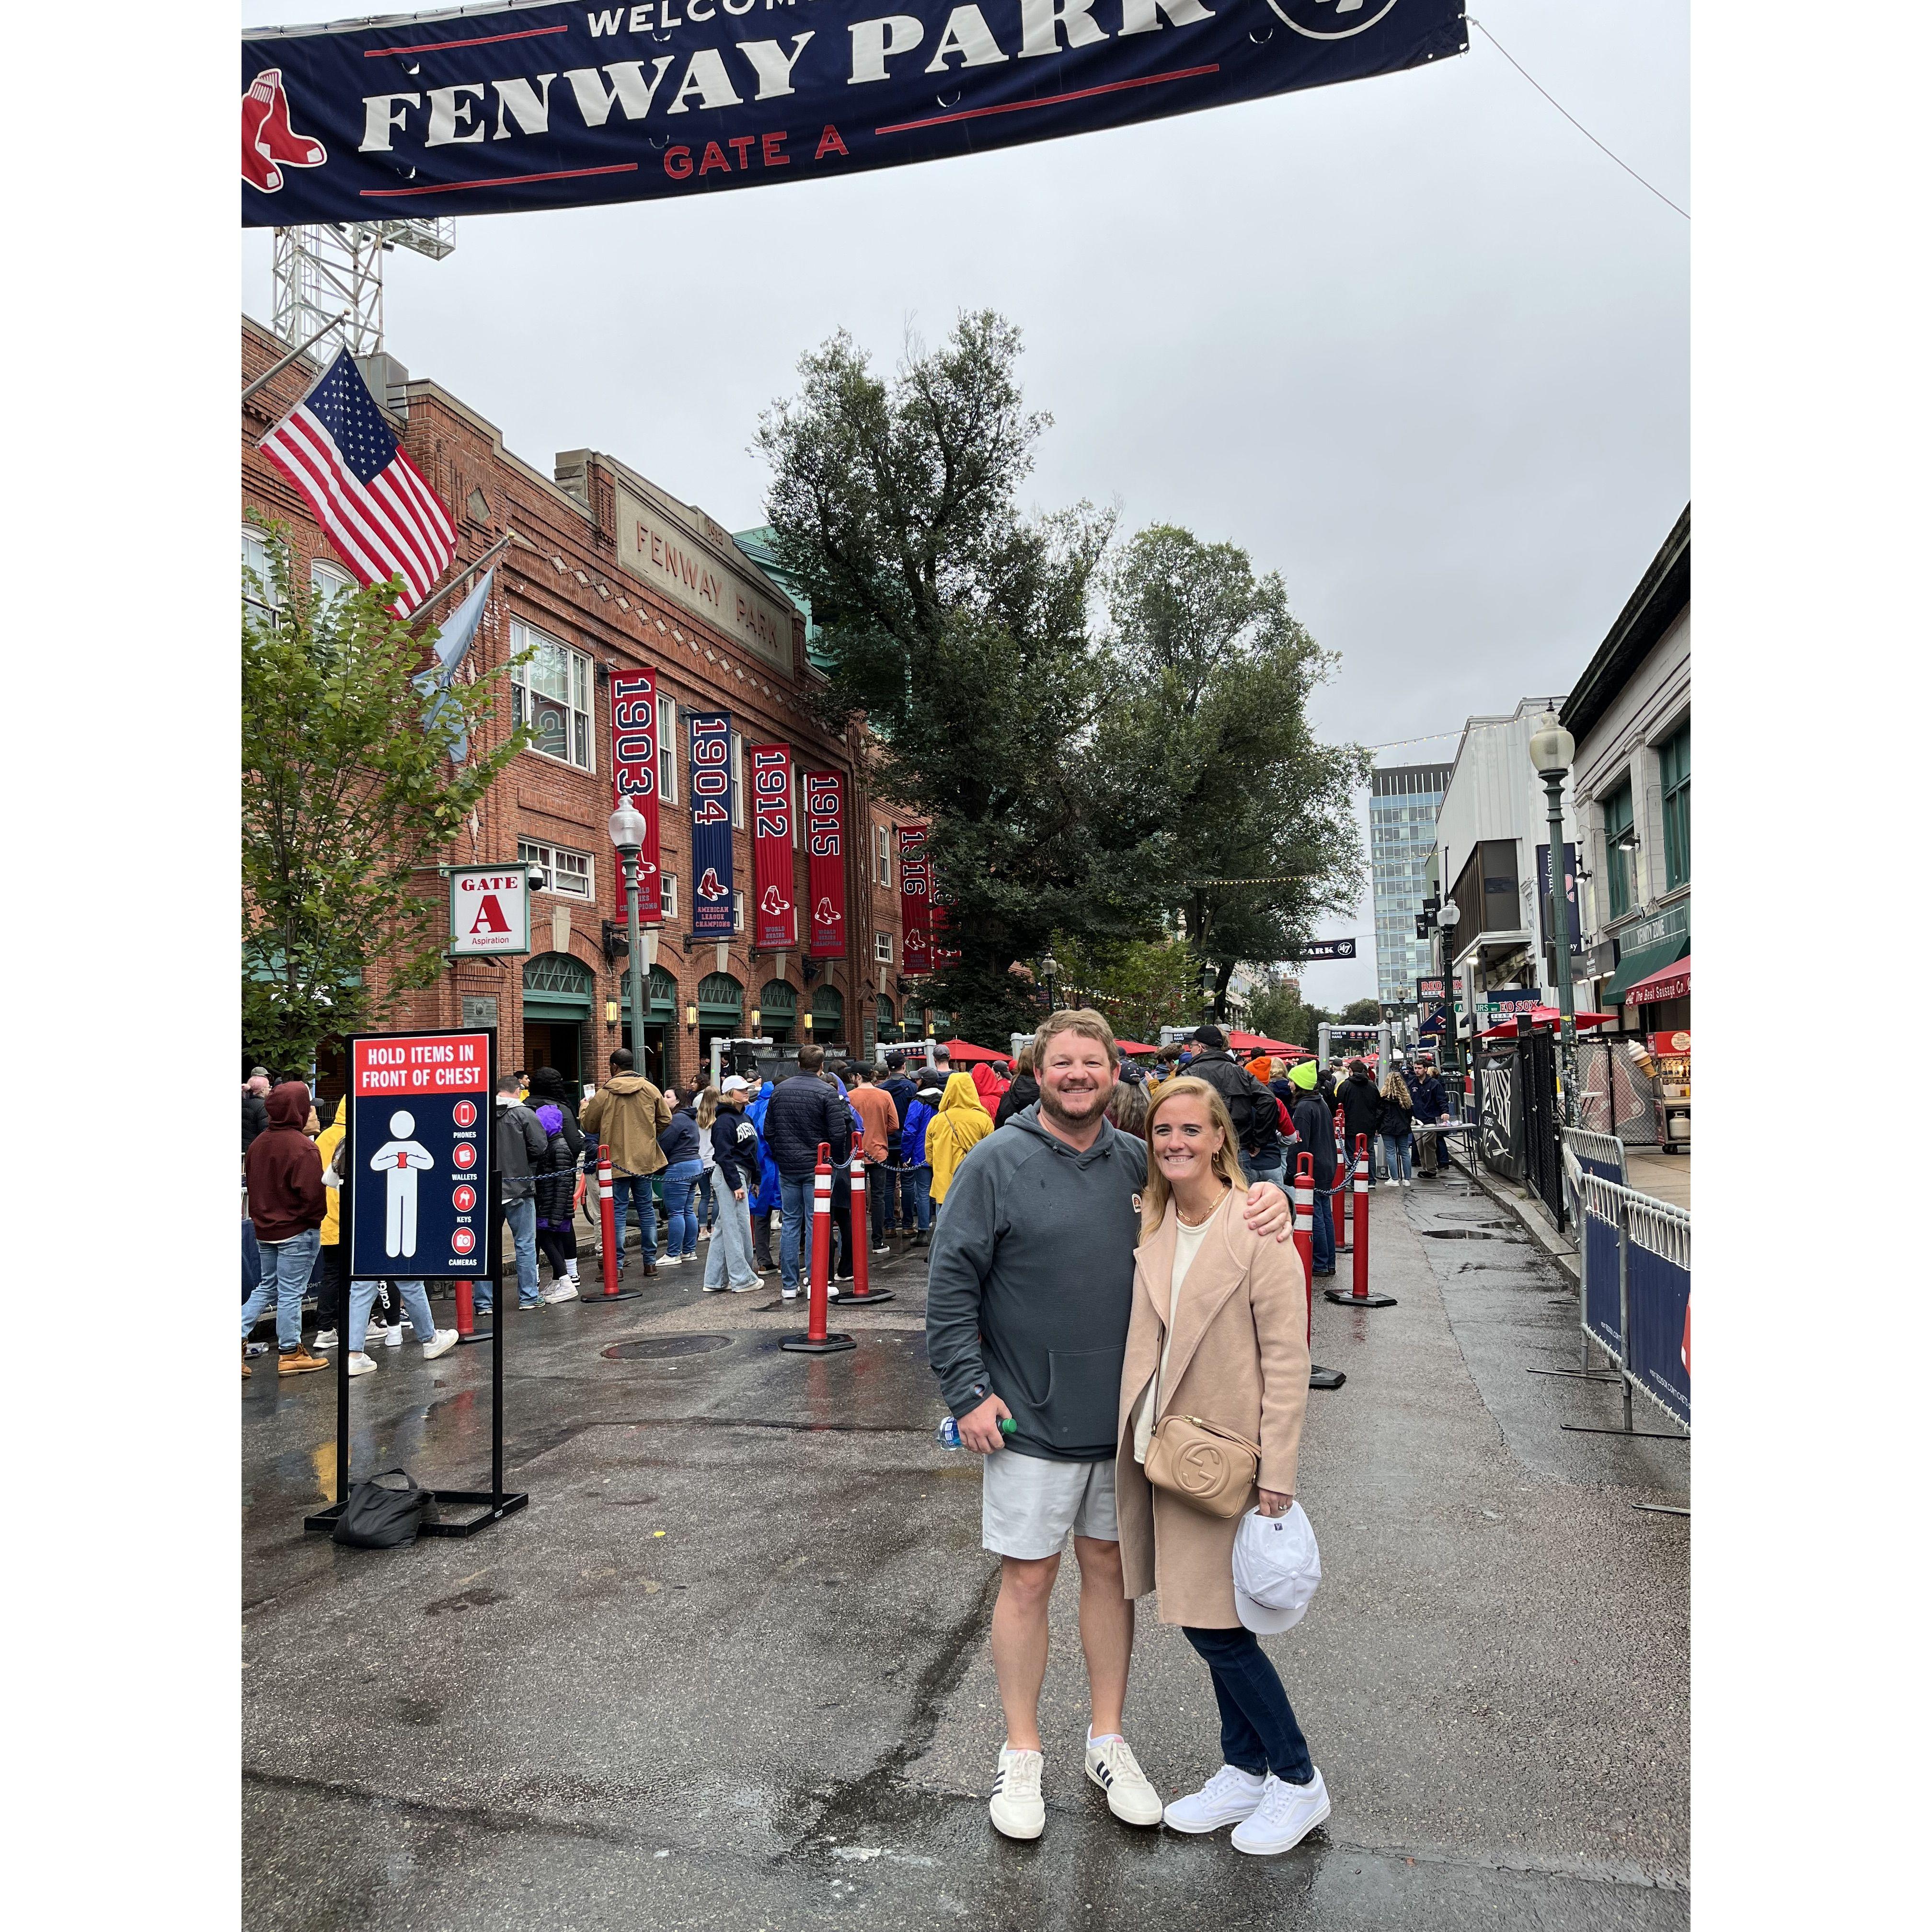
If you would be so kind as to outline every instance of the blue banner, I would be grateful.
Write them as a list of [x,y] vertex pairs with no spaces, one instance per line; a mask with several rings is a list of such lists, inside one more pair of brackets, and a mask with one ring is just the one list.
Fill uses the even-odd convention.
[[1463,0],[898,0],[892,11],[874,0],[644,0],[644,4],[499,5],[324,26],[252,30],[243,36],[243,221],[248,226],[345,222],[572,207],[794,182],[954,156],[1144,122],[1412,68],[1467,50]]
[[722,711],[689,714],[689,763],[692,829],[692,932],[694,936],[729,938],[735,929],[733,862],[733,796],[730,713]]

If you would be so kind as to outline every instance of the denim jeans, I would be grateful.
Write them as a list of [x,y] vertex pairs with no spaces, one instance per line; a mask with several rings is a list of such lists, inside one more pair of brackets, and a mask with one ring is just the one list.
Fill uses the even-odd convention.
[[1252,1633],[1244,1627],[1217,1628],[1183,1628],[1183,1634],[1209,1666],[1222,1720],[1222,1753],[1226,1764],[1258,1776],[1271,1772],[1286,1783],[1306,1785],[1315,1772],[1306,1744],[1277,1673]]
[[[538,1264],[536,1244],[536,1205],[533,1197],[520,1201],[506,1201],[503,1204],[504,1218],[513,1239],[520,1304],[526,1306],[539,1303]],[[482,1291],[476,1298],[475,1306],[480,1310],[493,1306],[494,1284],[487,1280],[479,1285]]]
[[892,1177],[883,1163],[868,1163],[864,1169],[872,1244],[875,1248],[884,1244],[887,1216],[892,1196]]
[[1413,1177],[1412,1160],[1413,1134],[1406,1132],[1398,1135],[1380,1135],[1384,1163],[1389,1179],[1412,1180]]
[[721,1182],[716,1190],[719,1220],[707,1256],[704,1282],[706,1288],[757,1286],[759,1279],[752,1260],[752,1232],[747,1202],[737,1199]]
[[242,1313],[242,1336],[244,1342],[260,1316],[272,1300],[276,1308],[278,1346],[284,1352],[301,1346],[303,1299],[320,1244],[319,1228],[303,1231],[282,1242],[260,1244],[261,1276],[254,1290],[244,1304]]
[[654,1265],[657,1257],[656,1213],[650,1176],[622,1174],[613,1176],[612,1193],[614,1214],[614,1242],[619,1273],[622,1273],[629,1207],[634,1202],[638,1216],[640,1242],[640,1260],[645,1266]]
[[928,1232],[931,1216],[929,1193],[931,1170],[928,1166],[902,1170],[896,1178],[898,1192],[900,1223],[903,1228],[924,1234]]
[[[780,1264],[782,1288],[785,1293],[795,1293],[800,1286],[801,1253],[812,1212],[814,1175],[810,1172],[798,1175],[780,1175],[782,1226]],[[808,1252],[805,1264],[808,1271],[810,1265]]]
[[[423,1281],[399,1280],[395,1284],[414,1339],[422,1343],[433,1340],[436,1334],[435,1322]],[[363,1352],[371,1311],[381,1284],[374,1280],[352,1281],[350,1294],[349,1346],[351,1352]]]
[[255,1292],[260,1281],[262,1259],[260,1245],[251,1222],[244,1218],[242,1222],[242,1298],[244,1304]]
[[1336,1265],[1334,1213],[1334,1197],[1317,1184],[1312,1219],[1312,1269],[1317,1273],[1331,1272]]
[[718,1198],[723,1191],[718,1185],[716,1166],[703,1168],[695,1197],[694,1216],[700,1232],[713,1226],[718,1217]]
[[695,1256],[698,1223],[694,1196],[703,1169],[700,1162],[695,1159],[671,1163],[661,1175],[668,1223],[666,1242],[667,1254],[671,1257]]
[[1289,1186],[1286,1158],[1277,1152],[1270,1164],[1263,1165],[1245,1150],[1238,1150],[1238,1157],[1243,1174],[1251,1186],[1258,1181],[1269,1181],[1287,1190]]

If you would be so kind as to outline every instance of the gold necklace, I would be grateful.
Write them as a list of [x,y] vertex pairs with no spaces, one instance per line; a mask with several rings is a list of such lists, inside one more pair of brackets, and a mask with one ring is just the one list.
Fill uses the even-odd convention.
[[1216,1199],[1214,1205],[1198,1220],[1192,1220],[1180,1208],[1178,1201],[1176,1204],[1177,1217],[1180,1224],[1191,1228],[1202,1226],[1217,1212],[1229,1184],[1224,1181],[1222,1184],[1222,1196]]

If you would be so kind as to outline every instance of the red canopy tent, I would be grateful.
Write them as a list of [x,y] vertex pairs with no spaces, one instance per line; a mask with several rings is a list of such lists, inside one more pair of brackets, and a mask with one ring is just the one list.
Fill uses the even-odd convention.
[[1265,1052],[1277,1057],[1292,1058],[1310,1058],[1305,1048],[1235,1030],[1227,1034],[1230,1050],[1251,1053]]
[[1157,1053],[1160,1049],[1157,1047],[1136,1041],[1117,1037],[1115,1043],[1123,1053],[1134,1054]]
[[[1614,1023],[1617,1016],[1614,1013],[1578,1012],[1574,1016],[1575,1024],[1579,1029],[1587,1029]],[[1534,1024],[1540,1029],[1555,1026],[1561,1016],[1556,1008],[1538,1004],[1530,1014]],[[1494,1027],[1484,1030],[1480,1036],[1485,1040],[1516,1036],[1517,1016],[1513,1016]]]
[[1006,1061],[1011,1057],[1009,1052],[988,1049],[963,1040],[954,1039],[944,1043],[953,1063]]

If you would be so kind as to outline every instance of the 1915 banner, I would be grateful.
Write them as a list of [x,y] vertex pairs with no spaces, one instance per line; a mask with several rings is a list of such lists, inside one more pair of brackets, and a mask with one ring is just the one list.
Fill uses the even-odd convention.
[[782,183],[944,158],[1129,124],[1416,67],[1467,50],[1463,0],[644,0],[642,4],[496,5],[328,26],[250,29],[242,40],[243,222],[250,226],[346,222],[572,207]]
[[730,714],[728,712],[693,712],[689,716],[689,761],[692,830],[692,933],[698,937],[729,938],[734,931]]
[[933,967],[928,865],[926,855],[927,826],[902,826],[898,837],[904,962],[905,973],[916,976],[932,972]]
[[[638,856],[638,917],[642,923],[662,922],[660,822],[656,691],[653,671],[614,674],[610,680],[614,810],[619,800],[628,796],[646,823],[646,837]],[[628,920],[628,907],[621,856],[614,859],[616,917],[620,922]]]
[[808,771],[805,772],[806,822],[811,909],[808,955],[814,958],[836,958],[845,952],[844,800],[842,774],[836,771]]
[[789,950],[796,944],[796,910],[793,901],[794,837],[792,766],[790,748],[783,743],[747,746],[753,814],[754,945],[760,950]]

